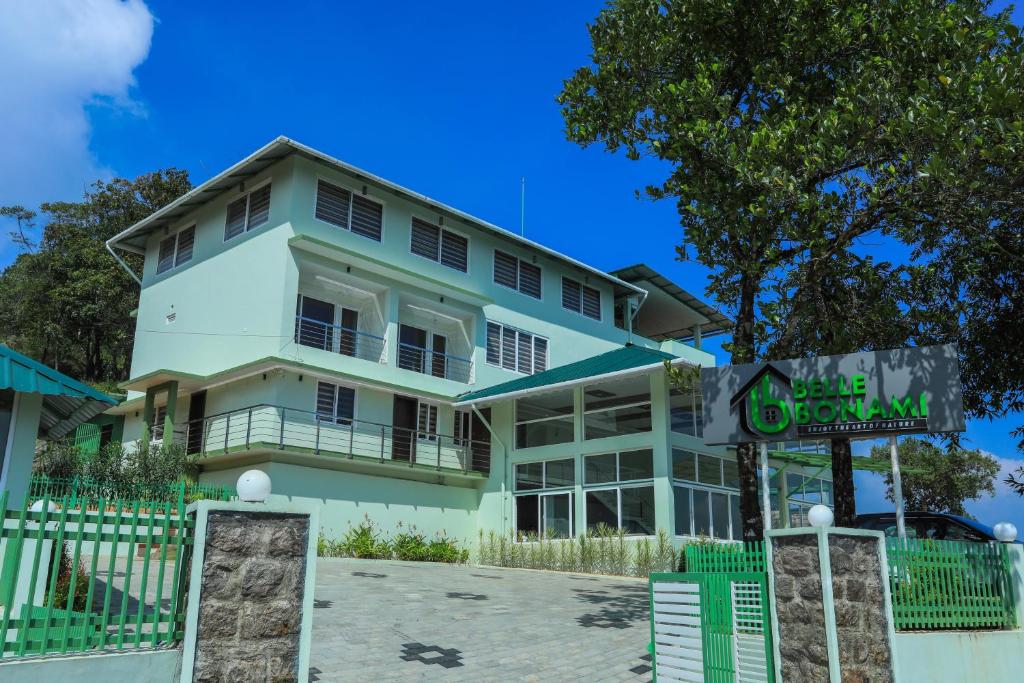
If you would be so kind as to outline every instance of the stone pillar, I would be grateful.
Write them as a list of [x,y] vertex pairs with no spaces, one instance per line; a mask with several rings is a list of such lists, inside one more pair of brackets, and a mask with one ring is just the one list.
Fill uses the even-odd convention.
[[318,523],[316,507],[293,504],[258,504],[233,502],[201,501],[190,506],[190,514],[195,514],[196,526],[181,682],[212,683],[223,681],[283,682],[308,680],[309,655]]
[[880,532],[846,529],[786,529],[767,532],[773,621],[776,649],[776,675],[780,683],[891,683],[895,681],[893,651],[894,633],[883,536]]

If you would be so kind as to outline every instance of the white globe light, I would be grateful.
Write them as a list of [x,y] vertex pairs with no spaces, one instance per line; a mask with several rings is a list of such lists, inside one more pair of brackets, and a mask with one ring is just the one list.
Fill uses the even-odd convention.
[[822,504],[818,504],[811,507],[807,514],[809,523],[812,527],[821,528],[827,527],[832,525],[834,521],[834,514],[830,508]]
[[238,495],[240,500],[246,502],[256,502],[261,503],[267,500],[271,492],[271,479],[266,473],[260,470],[250,470],[243,473],[239,478],[236,485]]
[[1009,543],[1016,541],[1018,533],[1016,526],[1009,522],[1000,522],[995,525],[993,529],[994,535],[1000,542]]
[[[38,513],[42,511],[43,507],[43,500],[36,500],[30,507],[29,511]],[[58,512],[60,511],[60,507],[56,503],[51,500],[48,504],[47,508],[49,513]]]

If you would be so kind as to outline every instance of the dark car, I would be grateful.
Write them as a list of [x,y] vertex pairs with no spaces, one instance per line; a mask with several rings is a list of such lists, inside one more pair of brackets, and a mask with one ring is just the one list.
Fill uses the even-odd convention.
[[[997,540],[991,528],[976,521],[958,515],[924,512],[908,512],[904,515],[907,536],[912,538],[954,541],[990,542]],[[881,531],[887,536],[897,536],[895,512],[858,515],[856,519],[857,528]]]

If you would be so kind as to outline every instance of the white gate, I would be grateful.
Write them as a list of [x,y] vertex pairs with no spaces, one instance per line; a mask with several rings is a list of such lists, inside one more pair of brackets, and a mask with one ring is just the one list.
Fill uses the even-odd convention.
[[652,653],[657,669],[656,675],[658,680],[695,682],[704,683],[704,667],[701,631],[700,602],[700,583],[681,581],[652,581]]

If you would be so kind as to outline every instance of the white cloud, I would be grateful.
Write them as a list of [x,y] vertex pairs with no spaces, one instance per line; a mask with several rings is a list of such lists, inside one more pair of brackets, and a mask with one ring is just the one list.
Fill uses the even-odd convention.
[[108,173],[90,151],[90,124],[85,106],[100,101],[121,108],[137,108],[131,98],[133,71],[146,57],[150,49],[154,18],[142,0],[4,0],[0,25],[0,91],[3,97],[0,118],[0,205],[18,203],[32,206],[53,198],[75,199],[81,195],[84,185]]

